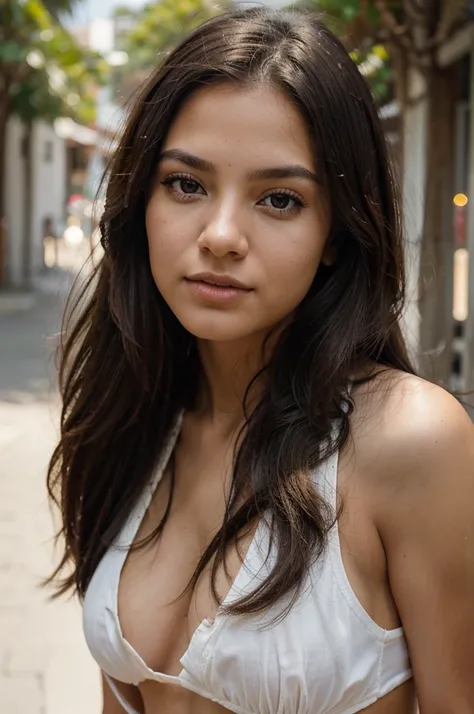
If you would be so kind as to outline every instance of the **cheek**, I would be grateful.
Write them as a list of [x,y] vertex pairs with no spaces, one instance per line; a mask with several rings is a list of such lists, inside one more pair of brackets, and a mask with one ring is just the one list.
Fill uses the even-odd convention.
[[167,274],[172,264],[179,253],[179,241],[173,228],[173,224],[156,206],[152,205],[147,209],[145,222],[146,226],[147,237],[149,256],[152,273],[156,280],[164,278]]
[[275,245],[273,250],[268,252],[267,267],[267,285],[272,302],[276,301],[292,310],[301,302],[310,288],[320,264],[324,248],[324,238],[317,239],[318,232],[314,232],[312,240],[303,240],[299,237],[293,240],[287,240],[278,250]]

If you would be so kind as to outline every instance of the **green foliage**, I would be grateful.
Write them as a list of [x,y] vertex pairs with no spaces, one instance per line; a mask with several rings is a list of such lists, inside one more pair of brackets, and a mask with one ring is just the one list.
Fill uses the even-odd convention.
[[[94,120],[94,90],[101,80],[104,69],[104,60],[97,54],[80,47],[72,36],[56,21],[46,7],[44,0],[2,0],[0,40],[0,72],[2,79],[0,86],[0,101],[8,106],[10,110],[29,122],[39,117],[50,121],[59,116],[69,116],[88,123]],[[60,0],[56,3],[49,0],[48,7],[55,6],[58,11],[67,9],[71,4]]]
[[[380,26],[380,15],[374,0],[296,0],[292,5],[296,7],[300,7],[316,11],[327,15],[328,21],[336,24],[341,32],[350,32],[357,25],[363,23],[367,34],[369,37],[372,31],[376,35]],[[400,13],[402,3],[401,0],[389,0],[387,6],[397,17]]]
[[369,85],[373,95],[379,105],[391,99],[393,87],[393,74],[391,57],[387,49],[384,45],[377,44],[369,46],[367,49],[360,49],[354,50],[350,53],[352,58],[356,63]]
[[[390,99],[393,89],[393,83],[392,62],[388,48],[378,42],[377,38],[380,33],[381,25],[381,19],[374,0],[298,0],[291,6],[312,10],[322,14],[325,21],[330,28],[346,41],[346,45],[351,49],[351,56],[358,65],[368,83],[377,102],[382,103]],[[395,0],[389,3],[391,11],[398,15],[401,7],[400,0]]]
[[79,0],[43,0],[43,4],[52,17],[56,19],[62,14],[69,14],[72,10],[74,5],[76,5]]
[[330,18],[337,21],[340,25],[350,23],[361,13],[360,0],[321,0],[321,3],[317,0],[303,0],[294,4],[307,9],[314,9],[323,13],[327,13]]
[[148,70],[156,65],[158,54],[166,51],[179,42],[183,36],[207,19],[220,13],[230,5],[227,1],[197,0],[163,0],[148,3],[137,16],[137,24],[126,39],[124,47],[129,56],[129,70],[134,71]]

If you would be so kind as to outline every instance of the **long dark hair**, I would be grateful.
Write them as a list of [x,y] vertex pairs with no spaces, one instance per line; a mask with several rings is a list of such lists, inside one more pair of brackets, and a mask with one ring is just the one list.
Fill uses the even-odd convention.
[[[261,585],[229,608],[233,614],[256,612],[269,607],[284,595],[296,595],[312,562],[322,553],[333,517],[311,483],[310,472],[333,450],[341,448],[348,438],[351,401],[345,390],[357,366],[368,361],[412,373],[399,324],[404,296],[404,268],[399,207],[386,144],[375,106],[365,82],[339,40],[311,13],[251,8],[230,13],[207,21],[170,53],[152,75],[133,108],[109,170],[105,209],[100,226],[105,254],[89,285],[86,306],[78,299],[71,313],[62,347],[60,382],[63,404],[60,441],[52,456],[48,477],[49,493],[61,507],[65,553],[51,580],[66,571],[56,590],[61,593],[71,588],[83,595],[101,558],[119,532],[127,516],[149,480],[170,429],[181,409],[193,406],[201,369],[194,339],[177,321],[155,286],[150,270],[145,223],[145,208],[163,141],[184,100],[203,85],[229,81],[242,86],[259,82],[284,92],[305,118],[333,211],[330,238],[337,258],[331,267],[321,266],[291,325],[285,330],[258,378],[264,386],[258,404],[247,411],[245,428],[235,454],[232,490],[222,527],[204,553],[189,587],[212,561],[212,583],[229,544],[260,517],[266,518],[278,552],[273,570]],[[330,437],[333,424],[339,425],[335,439]]]

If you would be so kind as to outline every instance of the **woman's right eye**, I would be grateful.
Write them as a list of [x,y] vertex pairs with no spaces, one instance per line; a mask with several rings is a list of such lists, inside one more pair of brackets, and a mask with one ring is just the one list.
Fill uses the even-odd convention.
[[[204,191],[198,181],[189,176],[173,174],[161,181],[161,184],[170,188],[175,195],[182,196],[187,196],[200,195],[204,194]],[[200,192],[199,189],[202,189]]]

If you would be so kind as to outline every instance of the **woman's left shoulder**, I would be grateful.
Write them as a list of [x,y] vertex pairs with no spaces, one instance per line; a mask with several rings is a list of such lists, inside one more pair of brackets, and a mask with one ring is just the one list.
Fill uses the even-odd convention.
[[463,474],[474,482],[474,426],[466,411],[456,398],[444,389],[418,377],[388,369],[372,381],[356,389],[354,393],[355,409],[351,424],[354,440],[363,461],[376,464],[377,480],[384,482],[384,473],[393,487],[416,488],[418,482],[438,478],[451,484]]
[[402,623],[410,654],[420,712],[474,712],[474,681],[472,677],[472,663],[474,659],[474,547],[474,427],[464,408],[448,392],[416,377],[395,372],[378,375],[374,381],[354,390],[355,409],[351,419],[355,471],[364,486],[364,493],[371,507],[371,515],[384,549],[391,591]]
[[352,419],[352,432],[356,440],[367,442],[371,440],[381,459],[397,456],[396,461],[409,466],[411,462],[418,467],[424,461],[430,461],[444,455],[459,456],[464,452],[474,454],[474,426],[465,409],[455,397],[443,388],[416,376],[392,370],[388,370],[381,373],[372,381],[354,389],[355,410]]

